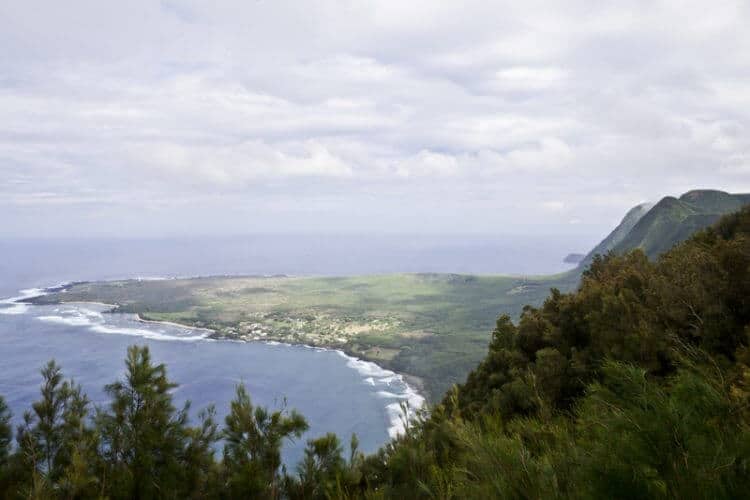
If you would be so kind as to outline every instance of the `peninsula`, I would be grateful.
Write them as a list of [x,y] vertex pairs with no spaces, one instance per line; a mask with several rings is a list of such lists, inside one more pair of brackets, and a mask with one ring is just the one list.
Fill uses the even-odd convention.
[[27,301],[38,305],[68,302],[96,302],[114,305],[110,313],[131,313],[146,321],[166,322],[211,330],[211,338],[247,341],[272,341],[338,349],[402,374],[429,397],[443,394],[453,383],[460,382],[485,353],[499,310],[519,316],[525,304],[539,304],[553,287],[568,290],[578,282],[577,272],[545,277],[480,276],[449,274],[402,274],[346,277],[224,276],[156,280],[130,280],[75,283]]

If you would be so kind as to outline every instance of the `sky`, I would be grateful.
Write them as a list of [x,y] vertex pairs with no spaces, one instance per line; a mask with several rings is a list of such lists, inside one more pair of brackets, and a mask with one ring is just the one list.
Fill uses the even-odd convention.
[[0,237],[220,235],[263,233],[575,234],[604,236],[633,205],[698,188],[750,191],[750,1],[465,1],[279,0],[209,1],[178,0],[80,1],[0,0]]

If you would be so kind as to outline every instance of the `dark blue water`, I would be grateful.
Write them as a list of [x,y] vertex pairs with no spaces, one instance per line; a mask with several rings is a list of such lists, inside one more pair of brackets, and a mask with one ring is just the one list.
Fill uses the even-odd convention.
[[[415,406],[420,400],[401,378],[374,365],[342,357],[341,353],[290,346],[205,340],[203,332],[161,325],[144,325],[131,316],[101,314],[103,308],[92,305],[28,307],[0,303],[0,390],[18,419],[37,397],[40,367],[52,357],[61,364],[66,375],[82,384],[95,405],[107,404],[102,387],[123,374],[125,350],[134,343],[149,346],[156,361],[166,363],[170,377],[180,384],[174,395],[179,403],[191,399],[194,411],[214,403],[222,420],[238,383],[245,383],[255,403],[278,409],[283,403],[304,413],[311,429],[302,440],[285,444],[284,461],[291,466],[300,460],[306,439],[334,431],[345,441],[355,432],[365,452],[373,452],[398,430],[398,404],[408,400]],[[538,274],[563,271],[562,256],[583,246],[573,238],[552,240],[539,237],[514,240],[486,238],[321,236],[259,236],[230,238],[188,238],[165,240],[0,240],[0,297],[17,296],[22,289],[49,286],[67,281],[152,276],[189,276],[219,274],[365,274],[395,272],[446,272]]]
[[[92,305],[31,307],[24,314],[0,314],[0,331],[2,347],[2,375],[0,379],[0,392],[18,417],[37,396],[40,379],[38,371],[44,361],[55,358],[67,374],[82,384],[95,404],[102,405],[108,402],[102,386],[123,375],[124,369],[123,359],[128,346],[135,343],[149,346],[155,361],[167,364],[169,376],[180,384],[174,395],[180,403],[191,399],[196,410],[211,403],[215,405],[222,420],[237,384],[243,382],[256,403],[275,408],[285,404],[304,413],[311,427],[306,438],[333,431],[339,433],[346,441],[353,432],[358,435],[365,451],[373,451],[389,438],[388,430],[395,424],[392,405],[412,395],[399,378],[370,364],[348,359],[335,352],[289,346],[202,340],[199,332],[173,327],[137,323],[131,316],[97,319],[95,314],[102,309]],[[296,463],[302,454],[303,441],[288,443],[284,453],[287,463]]]

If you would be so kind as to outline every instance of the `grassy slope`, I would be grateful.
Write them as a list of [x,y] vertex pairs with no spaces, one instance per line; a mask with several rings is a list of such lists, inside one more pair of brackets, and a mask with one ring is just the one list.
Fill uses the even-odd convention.
[[745,204],[747,196],[730,194],[719,191],[705,190],[697,190],[686,193],[679,198],[665,197],[640,219],[628,234],[613,248],[618,255],[639,247],[652,259],[665,252],[677,244],[689,238],[692,234],[713,224],[722,216],[737,211]]
[[612,250],[627,237],[630,232],[638,222],[654,205],[645,203],[636,206],[628,212],[617,227],[603,240],[592,250],[588,253],[582,261],[579,267],[583,269],[589,266],[596,255],[605,255]]
[[409,274],[345,277],[219,277],[157,281],[126,281],[77,284],[67,291],[41,298],[40,302],[73,301],[94,301],[117,304],[120,311],[138,313],[149,319],[173,321],[189,325],[211,327],[225,337],[259,338],[337,347],[384,366],[422,379],[428,395],[442,395],[454,382],[460,382],[485,354],[495,319],[505,312],[517,318],[525,304],[540,305],[553,286],[564,290],[575,287],[579,276],[573,273],[543,278],[519,278],[500,276],[477,276],[442,274]]

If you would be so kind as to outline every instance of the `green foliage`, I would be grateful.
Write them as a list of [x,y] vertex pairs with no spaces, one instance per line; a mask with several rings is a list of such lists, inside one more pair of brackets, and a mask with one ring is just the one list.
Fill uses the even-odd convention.
[[578,267],[583,270],[590,265],[596,255],[607,255],[612,251],[623,241],[638,222],[654,205],[645,203],[636,206],[629,210],[618,226],[609,234],[581,260]]
[[739,401],[730,395],[731,387],[718,374],[683,365],[665,385],[649,379],[642,368],[609,361],[603,368],[603,380],[591,386],[577,413],[576,455],[580,461],[578,485],[592,498],[739,498],[745,495],[750,484],[750,430],[739,412],[746,401]]
[[186,443],[183,454],[184,464],[183,490],[188,497],[199,498],[204,497],[217,490],[217,486],[219,478],[219,469],[214,456],[214,448],[220,437],[219,426],[215,419],[215,409],[212,405],[198,413],[200,425],[186,428]]
[[91,475],[95,466],[93,432],[85,423],[89,410],[89,402],[79,386],[72,381],[64,381],[60,367],[51,360],[41,371],[43,381],[40,391],[41,399],[32,404],[32,410],[25,413],[16,438],[18,447],[11,470],[15,479],[21,479],[21,490],[30,496],[49,495],[53,486],[62,494],[74,496],[93,491],[94,481]]
[[11,413],[3,397],[0,395],[0,493],[7,490],[8,472],[8,468],[11,449],[12,432],[11,427]]
[[299,479],[289,478],[287,482],[286,489],[290,497],[304,499],[325,499],[331,497],[346,470],[346,464],[342,456],[343,451],[338,438],[335,434],[329,433],[322,437],[308,441],[303,461],[298,466]]
[[148,349],[135,346],[128,348],[125,379],[108,385],[105,389],[111,400],[108,410],[102,410],[97,415],[97,423],[101,433],[101,452],[105,459],[105,473],[117,493],[117,497],[126,498],[135,497],[146,498],[159,496],[162,491],[177,491],[182,484],[183,472],[182,453],[186,445],[187,436],[185,431],[188,407],[177,411],[173,405],[170,391],[178,386],[167,379],[165,365],[153,365]]
[[459,403],[465,416],[481,412],[498,412],[504,419],[517,415],[533,415],[546,406],[555,411],[566,411],[583,392],[586,385],[599,377],[601,364],[607,358],[641,366],[654,376],[670,375],[675,369],[675,347],[684,344],[700,347],[723,363],[732,363],[736,350],[748,344],[744,328],[750,321],[750,244],[746,227],[750,214],[747,210],[738,215],[728,217],[718,226],[699,234],[652,263],[638,250],[622,256],[597,257],[583,276],[579,290],[566,295],[554,290],[541,308],[526,307],[517,326],[505,315],[497,323],[487,357],[469,376],[461,389]]
[[695,233],[712,225],[723,216],[739,210],[749,201],[748,194],[731,194],[720,191],[706,190],[695,190],[684,194],[680,198],[666,197],[654,206],[642,205],[635,207],[628,213],[619,226],[588,254],[579,267],[583,270],[591,263],[596,255],[605,255],[610,252],[623,254],[635,249],[641,249],[649,258],[653,259],[669,250],[677,244],[689,238]]
[[262,407],[254,407],[244,385],[238,385],[235,398],[231,403],[231,410],[225,421],[224,439],[226,443],[224,449],[224,465],[227,477],[227,489],[232,498],[264,497],[276,499],[279,495],[279,468],[281,464],[281,447],[284,439],[299,438],[308,427],[304,417],[294,410],[288,413],[284,410],[270,412]]

